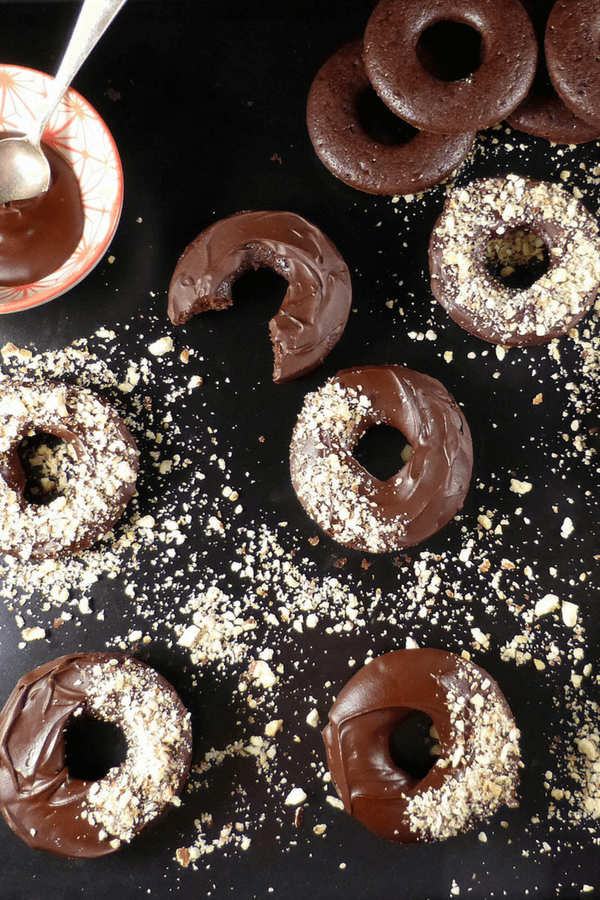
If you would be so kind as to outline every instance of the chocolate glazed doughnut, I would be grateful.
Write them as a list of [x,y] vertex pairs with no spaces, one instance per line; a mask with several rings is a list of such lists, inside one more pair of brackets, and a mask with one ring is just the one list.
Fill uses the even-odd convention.
[[367,133],[360,120],[359,101],[372,88],[366,73],[362,57],[363,42],[359,39],[342,47],[325,62],[312,84],[307,103],[307,122],[310,138],[316,153],[329,171],[348,185],[368,193],[384,195],[402,195],[420,192],[446,179],[466,159],[475,139],[475,134],[450,135],[419,131],[404,144],[386,144],[376,140]]
[[549,73],[557,92],[569,109],[592,126],[600,127],[600,66],[599,57],[600,35],[600,0],[556,0],[548,19],[545,43],[546,59]]
[[219,221],[204,231],[187,247],[176,266],[169,289],[168,314],[174,325],[185,323],[195,314],[209,310],[220,310],[232,305],[231,285],[246,270],[269,267],[285,278],[289,286],[279,311],[269,324],[274,354],[274,381],[280,383],[300,377],[320,364],[339,339],[345,327],[350,310],[352,290],[349,270],[333,243],[315,226],[294,213],[275,211],[241,212]]
[[[583,204],[562,188],[551,183],[528,181],[515,175],[504,178],[482,179],[454,191],[448,198],[432,233],[429,251],[432,293],[453,319],[467,331],[487,341],[508,346],[526,346],[544,343],[565,334],[579,322],[594,302],[600,283],[600,234],[596,220]],[[523,291],[508,287],[492,274],[487,265],[489,243],[520,231],[532,235],[548,250],[548,270]]]
[[[462,506],[470,483],[473,459],[471,436],[466,420],[453,398],[437,380],[400,366],[366,366],[342,371],[317,392],[307,396],[292,436],[290,459],[292,484],[304,509],[328,535],[340,543],[364,551],[378,553],[406,548],[426,540],[449,522]],[[410,445],[412,455],[396,475],[383,482],[369,474],[351,453],[364,432],[381,422],[401,430]]]
[[[442,840],[469,829],[477,822],[492,815],[502,805],[515,806],[520,762],[519,734],[508,705],[496,682],[483,669],[451,653],[433,649],[409,649],[390,652],[366,664],[343,688],[329,713],[329,723],[323,732],[329,768],[337,792],[347,811],[380,837],[399,842]],[[395,728],[419,712],[424,713],[432,720],[439,743],[437,761],[422,779],[417,779],[397,765],[390,750]]]
[[[78,552],[89,547],[109,532],[135,493],[139,459],[139,454],[135,440],[118,414],[108,403],[85,388],[53,382],[31,382],[6,379],[0,381],[0,552],[24,559],[45,557]],[[71,470],[62,491],[45,503],[29,503],[25,496],[27,480],[19,455],[23,440],[40,434],[55,436],[65,441],[72,453]]]
[[[467,133],[500,122],[525,98],[533,81],[537,56],[537,39],[530,19],[520,0],[429,0],[426,5],[410,0],[381,0],[373,12],[366,27],[364,56],[368,77],[382,100],[402,118],[419,128],[444,133]],[[419,40],[428,27],[443,21],[462,23],[473,28],[481,35],[482,45],[481,64],[469,77],[453,81],[444,81],[434,76],[422,65],[418,51]]]
[[[100,652],[69,654],[35,669],[19,681],[0,715],[0,810],[15,833],[30,846],[62,856],[92,858],[112,853],[168,810],[185,784],[191,761],[190,717],[174,689],[152,668],[135,659],[118,654]],[[71,778],[65,756],[65,728],[70,718],[83,712],[118,724],[127,740],[127,759],[96,782]]]

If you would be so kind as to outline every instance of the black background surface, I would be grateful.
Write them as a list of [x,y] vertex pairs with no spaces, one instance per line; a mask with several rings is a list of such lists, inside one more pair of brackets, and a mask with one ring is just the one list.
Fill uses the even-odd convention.
[[[61,860],[31,851],[0,821],[1,897],[10,900],[121,896],[127,898],[200,897],[433,900],[455,896],[477,898],[580,897],[585,883],[600,889],[600,861],[594,830],[547,818],[549,800],[543,777],[571,752],[550,756],[550,746],[573,722],[559,704],[571,674],[573,638],[556,615],[546,627],[562,654],[544,673],[501,656],[500,647],[524,627],[511,602],[527,609],[548,592],[579,605],[585,662],[597,660],[597,467],[572,450],[570,382],[583,384],[586,392],[580,430],[592,452],[598,445],[593,379],[583,379],[577,342],[564,338],[558,363],[545,347],[512,351],[505,359],[454,325],[432,299],[427,278],[427,240],[445,198],[442,187],[413,202],[360,194],[331,177],[313,153],[305,127],[305,99],[319,64],[339,43],[362,33],[373,4],[368,0],[258,0],[132,0],[119,15],[73,84],[106,120],[122,158],[125,182],[124,214],[108,255],[72,292],[36,310],[0,317],[0,346],[9,342],[40,352],[59,350],[104,328],[114,329],[121,355],[148,360],[155,374],[148,390],[158,408],[177,381],[203,375],[201,402],[181,404],[172,451],[210,456],[209,425],[218,431],[233,485],[243,484],[240,529],[264,521],[318,580],[333,576],[355,586],[361,609],[371,609],[378,588],[397,605],[364,627],[336,635],[324,620],[313,630],[278,632],[272,643],[286,671],[275,708],[284,722],[277,765],[309,794],[303,823],[297,827],[281,789],[267,789],[243,759],[208,773],[206,787],[185,795],[182,808],[117,854],[98,861]],[[521,808],[502,812],[488,824],[442,844],[404,847],[385,844],[325,802],[322,780],[314,775],[324,756],[318,730],[305,728],[299,741],[301,718],[315,704],[324,723],[330,702],[352,672],[347,661],[401,647],[413,633],[422,642],[471,655],[501,683],[524,737]],[[362,568],[363,557],[322,538],[315,547],[308,540],[318,531],[306,518],[290,487],[287,458],[290,435],[305,394],[344,366],[387,362],[404,364],[439,378],[463,406],[475,439],[475,478],[461,518],[406,558],[370,557],[370,569]],[[166,318],[166,290],[179,253],[205,226],[240,209],[290,209],[318,225],[336,244],[353,272],[354,308],[345,334],[320,369],[292,385],[274,386],[267,326],[283,295],[283,282],[262,273],[244,278],[230,310],[197,318],[175,330]],[[150,560],[160,549],[142,552],[135,580],[139,593],[161,599],[151,642],[136,653],[168,676],[192,711],[198,762],[208,750],[254,733],[242,699],[235,691],[239,666],[195,667],[160,622],[169,606],[175,617],[185,598],[170,589],[167,576],[193,551],[226,583],[235,549],[232,537],[218,542],[204,528],[204,516],[223,485],[209,464],[200,490],[210,501],[199,509],[174,560]],[[115,579],[101,578],[92,591],[94,613],[53,630],[53,612],[30,603],[21,611],[28,625],[42,624],[48,638],[23,647],[11,604],[0,605],[0,702],[7,697],[19,676],[40,663],[75,649],[102,649],[155,616],[151,598],[142,610],[124,591],[128,571]],[[585,204],[596,213],[600,190],[588,183],[588,168],[598,164],[597,144],[562,151],[534,138],[503,130],[486,132],[456,180],[513,172],[560,182],[583,190]],[[77,10],[72,3],[0,3],[0,60],[53,73]],[[183,870],[173,859],[176,848],[192,844],[199,813],[229,808],[232,782],[244,785],[248,806],[266,814],[247,851],[225,848]],[[414,564],[422,550],[443,557],[442,590],[457,586],[472,599],[456,599],[456,610],[425,622],[403,608],[417,579]],[[148,461],[150,441],[138,432],[143,457],[138,513],[160,516],[161,503],[181,505],[194,471],[183,469],[156,483]],[[505,558],[516,561],[502,603],[487,576],[457,558],[470,537],[489,550],[493,574]],[[190,365],[151,359],[148,342],[167,334],[197,352]],[[502,535],[491,538],[477,521],[491,506],[506,523]],[[533,481],[535,490],[522,498],[509,491],[510,477]],[[474,625],[492,636],[488,652],[472,647]],[[563,518],[570,515],[576,528],[569,540],[559,535]],[[112,393],[124,414],[132,414],[134,400]],[[325,837],[312,833],[316,823],[328,824]],[[260,646],[269,646],[270,634],[264,627]],[[431,329],[437,340],[418,338]],[[541,391],[545,402],[531,405]]]

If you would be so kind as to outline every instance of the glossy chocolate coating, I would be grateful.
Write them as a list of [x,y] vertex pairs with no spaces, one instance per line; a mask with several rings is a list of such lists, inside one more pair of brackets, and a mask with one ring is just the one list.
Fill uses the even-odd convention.
[[32,199],[13,201],[0,205],[0,286],[17,286],[35,283],[56,271],[75,251],[83,234],[84,214],[79,186],[75,173],[67,161],[56,151],[44,144],[43,148],[51,166],[51,182],[49,190]]
[[[475,797],[474,809],[460,816],[458,808],[446,810],[448,820],[442,835],[430,834],[426,827],[417,829],[411,826],[409,811],[412,798],[431,792],[433,798],[449,782],[460,795],[469,775],[464,765],[456,763],[457,735],[466,738],[465,753],[469,752],[473,722],[468,713],[469,700],[477,691],[487,704],[496,703],[495,714],[510,746],[506,761],[506,782],[501,764],[494,776],[502,785],[503,801],[515,806],[518,759],[513,719],[505,699],[495,681],[480,668],[459,658],[454,654],[435,649],[410,649],[390,652],[373,660],[356,673],[340,692],[329,713],[329,722],[323,732],[328,764],[335,788],[347,811],[373,832],[389,840],[404,842],[435,839],[467,828],[485,813]],[[394,727],[418,711],[430,717],[437,732],[441,750],[438,761],[422,779],[418,780],[395,764],[390,746]],[[457,730],[451,715],[449,703],[450,690],[465,703],[465,714],[461,718],[465,731]],[[494,812],[493,793],[488,814]],[[467,767],[473,761],[467,756]]]
[[356,40],[342,47],[326,61],[315,78],[310,91],[307,106],[307,122],[310,138],[316,153],[327,168],[344,183],[368,193],[386,195],[403,195],[420,192],[444,180],[465,160],[474,142],[475,133],[455,135],[419,131],[404,144],[385,144],[376,140],[367,133],[360,120],[359,103],[366,92],[372,89],[362,59],[363,41]]
[[[462,507],[471,479],[473,456],[471,436],[465,417],[453,398],[436,379],[400,366],[365,366],[342,371],[324,387],[328,391],[340,387],[343,392],[350,392],[352,410],[344,423],[340,421],[318,402],[323,392],[308,397],[295,429],[291,449],[291,479],[300,501],[321,528],[337,541],[363,551],[382,552],[406,548],[426,540],[447,524]],[[410,444],[412,455],[395,476],[383,482],[368,473],[352,455],[352,450],[364,432],[381,422],[400,430]],[[324,478],[319,470],[322,461],[328,462],[333,457],[339,460],[341,468],[334,468],[330,478]]]
[[274,356],[274,381],[281,383],[300,377],[320,364],[339,339],[345,327],[350,310],[352,290],[349,270],[333,243],[315,226],[294,213],[277,211],[257,211],[241,213],[219,221],[204,231],[186,248],[175,269],[169,289],[168,314],[174,324],[182,324],[199,312],[224,309],[232,304],[231,285],[246,270],[269,267],[285,278],[289,285],[280,309],[269,324]]
[[[537,41],[531,20],[519,0],[471,0],[465,3],[454,0],[430,0],[423,4],[408,0],[380,0],[366,26],[364,55],[367,72],[373,86],[383,101],[400,116],[418,128],[445,133],[468,133],[500,122],[526,97],[534,78],[537,56]],[[443,21],[460,22],[475,29],[482,37],[482,60],[470,77],[452,81],[444,81],[430,74],[421,63],[417,50],[419,38],[428,27]]]
[[[72,778],[65,764],[65,745],[64,730],[70,717],[78,710],[86,708],[89,680],[94,678],[91,667],[126,658],[119,654],[98,652],[94,653],[74,653],[45,664],[24,676],[12,692],[0,716],[0,810],[15,833],[30,846],[62,856],[89,858],[109,854],[116,849],[107,838],[101,836],[101,826],[92,824],[85,813],[87,796],[94,783]],[[183,719],[187,714],[176,692],[157,672],[157,681],[170,696]],[[180,790],[185,783],[191,759],[191,736],[188,731],[186,753],[181,766]],[[149,668],[135,660],[136,667]]]
[[[432,232],[429,253],[432,292],[456,323],[467,331],[489,342],[509,346],[531,346],[547,342],[565,334],[578,323],[589,310],[596,296],[600,282],[600,236],[597,221],[583,204],[562,188],[551,183],[530,181],[513,175],[505,178],[481,179],[450,194]],[[487,269],[486,256],[490,239],[522,228],[541,238],[548,251],[548,270],[529,287],[518,291],[507,288]]]
[[548,18],[545,42],[545,53],[549,73],[556,90],[566,105],[579,117],[593,126],[600,127],[600,67],[598,62],[600,42],[600,3],[596,0],[556,0]]
[[[117,412],[102,398],[83,388],[54,382],[24,382],[9,380],[3,384],[0,392],[0,552],[23,558],[40,558],[78,552],[91,546],[109,532],[135,494],[139,455],[135,439]],[[39,433],[53,435],[71,444],[77,458],[76,475],[68,481],[64,495],[45,506],[28,503],[25,497],[27,480],[19,455],[20,444],[25,438]]]

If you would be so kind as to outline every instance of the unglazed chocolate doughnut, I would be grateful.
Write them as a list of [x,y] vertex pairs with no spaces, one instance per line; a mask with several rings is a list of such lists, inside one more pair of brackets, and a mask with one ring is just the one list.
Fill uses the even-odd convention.
[[531,92],[514,112],[507,116],[507,122],[516,129],[545,139],[553,143],[562,144],[580,144],[600,139],[600,126],[590,125],[568,108],[557,93],[544,94]]
[[[537,41],[531,20],[519,0],[430,0],[425,5],[411,0],[380,0],[369,19],[365,33],[364,55],[367,72],[373,86],[384,102],[400,116],[418,128],[445,133],[468,133],[499,122],[515,109],[528,93],[535,73],[537,54]],[[443,21],[462,23],[475,29],[482,37],[481,65],[468,77],[453,81],[444,81],[429,73],[420,60],[418,50],[419,39],[430,26]]]
[[204,231],[187,247],[176,266],[169,289],[168,314],[174,324],[182,324],[198,313],[208,310],[220,310],[232,305],[231,285],[246,270],[269,267],[285,278],[289,285],[280,309],[269,324],[274,354],[274,381],[281,383],[300,377],[320,364],[339,339],[345,327],[350,310],[352,290],[349,270],[333,243],[315,226],[295,213],[276,211],[241,212],[219,221]]
[[593,126],[600,127],[600,65],[599,58],[600,36],[600,0],[556,0],[549,16],[546,30],[545,47],[546,60],[550,76],[557,92],[569,108],[578,116]]
[[[0,809],[11,829],[31,847],[70,857],[99,857],[113,852],[176,804],[189,772],[191,757],[190,717],[174,689],[155,670],[133,658],[117,654],[98,652],[66,655],[28,673],[17,684],[0,715]],[[98,781],[84,781],[70,776],[65,757],[65,729],[70,718],[84,713],[117,724],[127,741],[127,758]]]
[[[451,317],[466,330],[489,342],[511,346],[523,346],[543,343],[566,334],[590,309],[600,284],[600,240],[597,222],[583,204],[562,188],[551,183],[529,181],[515,175],[479,181],[455,190],[448,198],[431,236],[429,255],[432,292]],[[549,266],[547,271],[525,290],[515,290],[505,286],[487,269],[486,256],[491,240],[521,229],[538,237],[548,250]]]
[[0,205],[0,286],[17,286],[35,283],[56,271],[75,251],[83,234],[84,214],[79,186],[75,173],[67,161],[56,151],[44,144],[43,148],[51,167],[51,182],[48,190],[34,198],[8,202]]
[[[6,378],[0,381],[0,551],[23,559],[38,558],[76,552],[89,547],[111,530],[135,492],[139,456],[135,440],[115,410],[106,402],[87,389],[56,382],[29,382]],[[67,479],[64,489],[45,504],[26,502],[26,477],[19,455],[19,448],[24,439],[40,434],[53,435],[65,441],[73,451],[72,476]]]
[[[365,366],[342,371],[316,392],[307,396],[293,433],[291,444],[291,479],[299,500],[309,515],[335,541],[362,551],[377,553],[403,549],[424,541],[448,523],[463,505],[471,478],[473,454],[470,432],[463,414],[453,398],[437,380],[400,366]],[[367,472],[351,454],[362,434],[377,424],[391,425],[403,432],[413,453],[396,475],[384,482]]]
[[[339,694],[329,714],[329,723],[323,732],[329,767],[335,788],[347,811],[375,833],[391,841],[406,842],[441,840],[465,831],[481,820],[490,817],[501,805],[516,806],[520,763],[519,734],[508,705],[496,682],[483,669],[452,653],[431,649],[397,650],[376,658],[355,674]],[[441,744],[438,759],[421,781],[395,764],[390,747],[395,727],[418,712],[424,713],[432,720]]]
[[342,47],[325,62],[312,84],[307,105],[307,121],[310,138],[318,157],[331,172],[346,184],[368,193],[387,195],[403,195],[422,191],[444,180],[465,160],[473,144],[476,133],[458,135],[436,134],[420,131],[405,143],[390,145],[376,140],[367,133],[360,120],[359,101],[372,88],[366,73],[362,57],[362,40],[356,40]]

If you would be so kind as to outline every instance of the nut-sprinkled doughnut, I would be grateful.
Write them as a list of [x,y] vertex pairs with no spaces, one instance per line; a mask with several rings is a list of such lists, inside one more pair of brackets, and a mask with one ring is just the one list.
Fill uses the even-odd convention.
[[[531,20],[519,0],[429,0],[425,5],[411,0],[380,0],[369,19],[365,33],[364,55],[367,72],[373,86],[384,102],[400,116],[418,128],[445,133],[467,133],[500,122],[525,98],[533,81],[537,56],[537,41]],[[430,26],[443,21],[463,23],[478,31],[482,40],[481,62],[478,68],[467,78],[447,82],[429,73],[420,60],[418,50],[419,39]]]
[[[7,378],[0,381],[0,551],[23,559],[38,558],[76,552],[89,547],[110,531],[135,492],[139,455],[135,441],[122,420],[110,405],[87,389],[55,382],[26,382]],[[63,491],[44,504],[28,502],[25,497],[26,477],[19,456],[19,448],[24,439],[39,434],[53,435],[65,441],[73,451],[72,476],[68,478]]]
[[300,377],[320,364],[339,339],[345,327],[350,310],[352,291],[349,270],[333,243],[315,226],[295,213],[276,211],[242,212],[219,221],[204,231],[187,247],[176,266],[169,289],[168,314],[174,324],[182,324],[198,313],[208,310],[220,310],[232,305],[231,285],[246,270],[268,267],[284,277],[290,284],[278,312],[269,324],[274,354],[274,382],[284,382]]
[[[567,333],[590,310],[600,283],[600,240],[597,222],[580,201],[558,186],[550,183],[529,181],[515,175],[476,181],[466,187],[456,189],[448,198],[431,236],[429,255],[432,292],[451,317],[466,330],[489,342],[511,346],[523,346],[544,343]],[[505,286],[487,269],[486,256],[491,240],[520,231],[535,235],[547,247],[549,262],[547,271],[525,290],[516,290]]]
[[[455,654],[433,649],[405,649],[391,652],[375,659],[355,674],[340,692],[329,714],[329,723],[323,732],[331,776],[346,810],[376,834],[393,841],[404,842],[441,840],[465,831],[481,820],[490,817],[501,805],[516,806],[519,764],[519,733],[505,699],[496,682],[481,668]],[[421,711],[431,719],[439,740],[437,761],[422,779],[416,778],[396,764],[390,747],[396,727]]]
[[359,101],[372,88],[367,76],[362,58],[362,40],[358,39],[345,45],[330,57],[321,68],[312,84],[307,105],[307,124],[312,144],[319,158],[329,170],[343,182],[367,193],[389,195],[403,195],[422,191],[446,179],[466,158],[474,142],[475,134],[450,135],[419,131],[403,144],[386,144],[371,137],[360,122]]
[[545,42],[545,51],[548,70],[556,91],[571,110],[589,124],[600,127],[600,65],[599,58],[600,36],[600,0],[556,0],[548,18]]
[[[305,510],[328,535],[340,543],[364,551],[376,553],[402,549],[424,541],[448,523],[463,505],[471,478],[473,455],[470,432],[463,414],[452,397],[437,380],[400,366],[361,366],[342,371],[316,392],[307,396],[293,433],[291,445],[291,479],[298,497]],[[382,481],[368,473],[351,454],[361,436],[378,423],[398,428],[406,438],[412,451],[409,459],[392,478]]]
[[[113,852],[176,804],[188,774],[191,758],[190,717],[172,686],[158,672],[139,661],[121,654],[99,653],[74,653],[55,660],[28,673],[17,684],[0,715],[0,810],[13,831],[32,847],[68,857],[99,857]],[[114,723],[122,730],[127,743],[127,758],[98,781],[85,781],[70,776],[65,754],[65,729],[71,717],[85,714]]]

